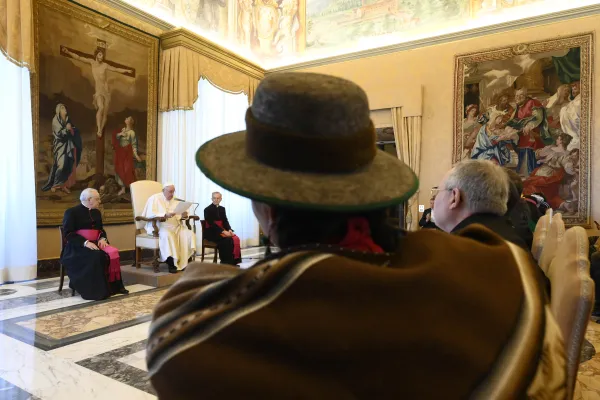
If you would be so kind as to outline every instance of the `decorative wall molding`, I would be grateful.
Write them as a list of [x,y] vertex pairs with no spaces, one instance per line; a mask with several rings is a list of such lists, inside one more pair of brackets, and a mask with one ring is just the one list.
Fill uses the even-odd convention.
[[260,80],[264,78],[265,70],[258,65],[251,62],[241,57],[235,53],[220,46],[184,28],[177,28],[161,35],[161,49],[166,50],[180,46],[191,50],[241,72],[250,77]]
[[362,58],[371,57],[436,45],[510,31],[549,24],[572,19],[586,17],[600,14],[600,4],[593,5],[545,15],[533,17],[475,29],[427,38],[351,53],[309,61],[297,63],[291,65],[268,69],[265,74],[278,72],[299,70],[331,64],[355,60]]
[[[155,27],[164,32],[174,29],[175,26],[127,3],[119,0],[93,0],[94,2],[106,5],[123,13]],[[85,2],[82,2],[82,5],[86,5]],[[81,2],[80,0],[76,0],[77,2]]]

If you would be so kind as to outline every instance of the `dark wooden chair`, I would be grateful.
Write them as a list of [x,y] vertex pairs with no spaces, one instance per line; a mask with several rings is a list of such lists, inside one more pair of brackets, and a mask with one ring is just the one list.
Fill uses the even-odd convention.
[[214,249],[214,252],[213,263],[217,263],[218,251],[217,244],[214,242],[204,239],[205,235],[206,225],[205,220],[201,220],[200,222],[202,229],[202,237],[201,262],[205,261],[204,260],[205,254],[205,248]]
[[[64,282],[65,269],[63,265],[59,259],[60,269],[60,281],[58,291],[61,294],[62,290]],[[63,227],[59,225],[59,232],[61,240],[61,257],[64,246],[66,245],[66,239],[64,235]],[[72,291],[72,296],[75,296],[76,292],[73,288]]]

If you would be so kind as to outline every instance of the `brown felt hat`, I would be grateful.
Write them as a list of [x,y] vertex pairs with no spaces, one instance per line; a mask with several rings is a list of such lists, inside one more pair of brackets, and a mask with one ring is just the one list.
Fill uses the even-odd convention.
[[246,131],[223,135],[202,145],[196,155],[197,165],[207,177],[224,188],[245,197],[273,205],[328,211],[357,211],[381,208],[402,203],[417,191],[418,181],[412,170],[396,157],[377,149],[374,126],[371,120],[367,96],[359,86],[347,80],[327,75],[308,73],[277,73],[267,76],[258,86],[252,105],[246,113]]

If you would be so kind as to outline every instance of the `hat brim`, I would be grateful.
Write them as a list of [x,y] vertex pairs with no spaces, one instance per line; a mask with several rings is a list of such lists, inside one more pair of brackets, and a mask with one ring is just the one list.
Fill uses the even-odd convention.
[[196,155],[196,162],[201,171],[210,179],[225,189],[248,198],[269,204],[296,208],[344,212],[363,211],[383,208],[403,203],[411,197],[418,189],[418,180],[413,171],[400,160],[379,149],[372,163],[359,171],[347,174],[326,174],[306,173],[278,169],[259,162],[246,154],[246,131],[241,131],[220,136],[202,145]]

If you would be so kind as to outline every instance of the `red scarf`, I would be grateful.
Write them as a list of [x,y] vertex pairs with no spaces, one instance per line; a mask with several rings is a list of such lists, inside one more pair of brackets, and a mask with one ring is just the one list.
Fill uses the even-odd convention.
[[384,253],[383,249],[372,240],[368,220],[363,217],[355,217],[349,219],[347,225],[347,233],[343,240],[337,244],[340,246],[349,249],[375,253]]

